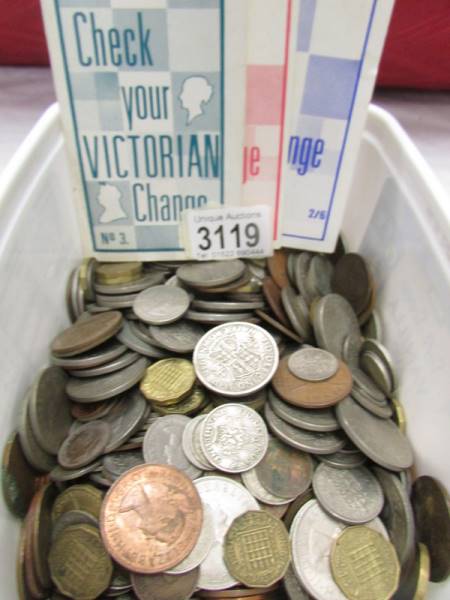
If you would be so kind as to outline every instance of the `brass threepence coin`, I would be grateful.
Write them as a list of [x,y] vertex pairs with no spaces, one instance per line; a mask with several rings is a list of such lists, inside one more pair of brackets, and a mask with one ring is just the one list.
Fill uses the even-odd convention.
[[9,510],[16,516],[23,518],[26,514],[35,491],[38,474],[29,464],[24,456],[20,442],[18,433],[16,432],[11,435],[4,448],[2,460],[2,488],[4,500]]
[[194,387],[188,396],[176,404],[163,406],[156,404],[153,405],[154,410],[158,413],[164,415],[176,414],[187,415],[193,415],[202,409],[208,402],[208,398],[206,395],[204,388],[194,384]]
[[225,537],[224,552],[224,561],[232,576],[245,585],[252,587],[259,587],[270,586],[283,577],[289,565],[291,557],[289,536],[283,523],[277,518],[264,511],[248,511],[234,520],[229,528]]
[[195,372],[192,362],[185,359],[178,358],[162,359],[147,368],[145,376],[141,382],[140,387],[142,394],[149,400],[155,403],[165,406],[175,404],[185,398],[191,391],[195,382]]
[[95,487],[89,484],[78,484],[65,489],[62,493],[57,496],[53,505],[52,512],[52,522],[55,523],[62,514],[74,510],[78,510],[86,512],[92,515],[98,520],[100,516],[100,511],[103,498],[103,493]]
[[95,278],[98,283],[106,285],[110,285],[123,284],[134,281],[140,278],[142,273],[142,262],[135,262],[113,263],[97,263],[95,270]]
[[338,586],[349,600],[389,600],[397,588],[399,581],[400,567],[394,547],[379,533],[365,526],[358,526],[345,528],[335,542],[331,552],[331,568],[334,579]]
[[113,564],[104,546],[98,529],[90,525],[82,524],[68,527],[61,532],[52,545],[48,558],[52,580],[60,592],[67,596],[81,600],[93,600],[108,588],[113,570]]

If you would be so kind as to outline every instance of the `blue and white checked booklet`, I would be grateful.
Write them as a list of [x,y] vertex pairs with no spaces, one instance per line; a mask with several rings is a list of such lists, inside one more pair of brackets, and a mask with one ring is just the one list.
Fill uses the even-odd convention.
[[269,224],[275,247],[283,246],[332,252],[339,231],[363,125],[394,0],[41,0],[54,78],[73,172],[84,250],[102,260],[174,260],[189,258],[185,229],[180,226],[185,211],[269,205],[273,221]]

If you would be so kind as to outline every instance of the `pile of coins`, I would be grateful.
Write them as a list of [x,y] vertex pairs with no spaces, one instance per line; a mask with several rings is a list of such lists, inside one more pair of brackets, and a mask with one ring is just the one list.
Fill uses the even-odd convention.
[[3,453],[3,494],[9,509],[23,521],[18,560],[18,586],[20,598],[179,600],[190,598],[268,600],[277,598],[330,600],[341,599],[406,600],[424,598],[428,581],[443,581],[450,572],[450,521],[447,494],[439,482],[423,475],[414,481],[412,448],[405,434],[405,415],[397,397],[398,384],[392,360],[383,342],[382,322],[375,308],[375,287],[367,264],[359,254],[346,253],[341,242],[333,256],[281,250],[268,259],[209,263],[100,263],[88,258],[69,276],[66,298],[71,324],[50,342],[50,364],[38,374],[25,396],[17,433],[13,433]]

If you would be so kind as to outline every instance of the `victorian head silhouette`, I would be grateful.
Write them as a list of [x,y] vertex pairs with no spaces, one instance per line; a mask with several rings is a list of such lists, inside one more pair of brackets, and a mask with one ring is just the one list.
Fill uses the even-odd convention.
[[210,100],[213,94],[213,87],[204,76],[193,76],[187,78],[183,81],[182,88],[179,98],[183,109],[187,111],[187,125],[191,124],[194,119],[204,114],[205,106]]
[[110,223],[127,217],[127,215],[123,209],[120,200],[122,195],[119,189],[112,184],[100,182],[100,186],[97,200],[102,207],[103,211],[99,218],[100,223]]

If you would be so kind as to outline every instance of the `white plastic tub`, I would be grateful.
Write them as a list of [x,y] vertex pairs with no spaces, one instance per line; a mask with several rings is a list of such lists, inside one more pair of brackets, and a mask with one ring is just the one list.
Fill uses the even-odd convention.
[[[450,288],[450,202],[420,154],[396,121],[383,110],[371,106],[358,160],[344,227],[344,238],[349,248],[365,255],[373,268],[377,289],[377,306],[381,310],[385,333],[384,340],[394,357],[400,382],[400,398],[406,409],[409,435],[414,446],[418,473],[436,475],[450,488],[450,402],[450,312],[449,308]],[[16,425],[24,394],[38,370],[47,361],[49,340],[68,323],[65,306],[65,286],[69,271],[82,257],[72,199],[71,181],[60,125],[57,105],[46,112],[11,161],[0,180],[0,333],[2,409],[1,448]],[[0,503],[0,587],[2,600],[16,598],[15,566],[19,524]],[[450,583],[431,586],[429,598],[443,600],[450,598]]]

